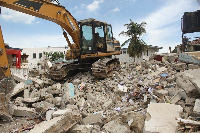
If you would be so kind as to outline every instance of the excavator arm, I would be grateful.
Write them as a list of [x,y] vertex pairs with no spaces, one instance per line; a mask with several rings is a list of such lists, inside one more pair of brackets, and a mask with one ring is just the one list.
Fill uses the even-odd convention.
[[[68,10],[66,10],[64,6],[59,5],[59,3],[57,4],[52,3],[52,0],[0,0],[0,6],[6,7],[10,9],[11,9],[24,13],[37,17],[51,21],[56,23],[62,27],[64,36],[66,39],[72,52],[75,51],[77,51],[80,47],[79,43],[80,36],[80,32],[78,24],[76,20],[71,14]],[[71,44],[69,40],[65,31],[69,32],[68,33],[72,38],[74,42],[74,44]]]

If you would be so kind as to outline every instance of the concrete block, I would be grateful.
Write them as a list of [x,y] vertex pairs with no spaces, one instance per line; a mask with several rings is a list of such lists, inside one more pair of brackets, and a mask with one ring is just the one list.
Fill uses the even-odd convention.
[[194,109],[193,107],[193,112],[191,114],[192,117],[200,117],[200,99],[196,99],[195,102]]
[[81,84],[82,81],[78,79],[75,79],[72,83],[73,85],[78,86],[80,84]]
[[129,111],[128,113],[124,113],[119,116],[122,118],[120,118],[123,123],[128,123],[129,126],[132,130],[133,128],[136,133],[142,133],[143,131],[144,126],[145,116],[143,113],[139,112]]
[[181,99],[185,99],[183,100],[187,99],[187,96],[185,91],[180,91],[174,90],[170,90],[168,94],[168,95],[172,97],[176,94],[179,93],[181,95]]
[[67,110],[58,110],[54,112],[53,111],[52,117],[53,115],[53,118],[64,115],[65,114],[67,114],[65,113],[72,111],[69,109],[65,109]]
[[23,99],[25,99],[21,97],[17,97],[14,101],[15,105],[18,106],[23,106],[24,104],[23,103]]
[[181,101],[181,96],[182,98],[181,94],[177,93],[170,99],[170,103],[174,104],[178,102],[180,99]]
[[83,124],[87,125],[88,124],[96,124],[101,121],[101,117],[102,117],[101,113],[97,113],[95,114],[91,114],[87,116],[87,117],[83,119]]
[[95,101],[95,98],[92,94],[88,93],[85,95],[87,96],[87,100]]
[[124,125],[121,124],[115,121],[111,121],[107,123],[103,126],[103,129],[107,131],[107,132],[114,133],[130,133],[131,132],[128,126]]
[[127,87],[124,85],[122,85],[118,84],[118,90],[123,92],[127,92]]
[[48,110],[46,113],[46,120],[48,121],[52,119],[53,117],[54,110]]
[[200,94],[200,79],[191,79],[191,81],[199,92]]
[[200,67],[198,65],[192,64],[188,64],[188,69],[198,69]]
[[38,97],[34,97],[36,98],[24,98],[23,101],[27,103],[34,103],[39,101],[41,99]]
[[71,128],[69,132],[72,133],[80,133],[86,128],[93,128],[95,126],[93,125],[75,125],[72,129]]
[[61,90],[62,85],[59,83],[58,83],[51,86],[55,89]]
[[192,82],[186,77],[182,76],[183,77],[177,77],[176,81],[177,87],[182,88],[186,93],[188,97],[196,98],[199,97],[199,92]]
[[194,112],[200,113],[200,99],[196,99],[194,108],[193,109]]
[[82,118],[80,114],[75,112],[73,113],[68,113],[62,116],[58,117],[56,117],[48,121],[44,121],[39,124],[36,125],[33,129],[28,132],[31,133],[62,133],[66,132],[73,126],[82,120],[81,118]]
[[106,101],[103,105],[103,107],[107,109],[108,108],[112,105],[112,100],[110,100]]
[[46,95],[46,89],[40,89],[40,97],[45,97]]
[[178,70],[185,70],[187,68],[187,64],[185,63],[179,63],[175,64],[175,69]]
[[55,105],[57,106],[61,106],[62,98],[63,97],[55,97]]
[[183,111],[183,108],[179,105],[170,104],[166,103],[150,103],[147,109],[147,112],[150,116],[150,118],[146,119],[145,123],[144,130],[143,132],[156,133],[154,132],[163,133],[175,133],[178,126],[177,120],[175,120],[176,116],[178,118]]
[[17,84],[13,90],[11,94],[11,97],[14,96],[19,93],[23,91],[24,89],[25,91],[25,85],[22,81],[21,83]]
[[40,111],[44,112],[48,110],[49,109],[55,108],[54,107],[54,105],[44,101],[40,101],[42,102],[38,102],[31,105],[37,110],[35,111]]
[[26,89],[24,91],[24,98],[29,98],[30,96],[29,95],[29,91],[30,90]]
[[168,96],[168,91],[163,89],[159,90],[153,90],[153,94],[160,97],[167,96]]
[[34,82],[37,83],[42,89],[44,87],[44,83],[43,80],[39,79],[35,79]]
[[31,117],[35,112],[35,110],[33,108],[21,107],[14,106],[14,111],[12,115],[14,116],[18,116],[25,117],[26,116]]

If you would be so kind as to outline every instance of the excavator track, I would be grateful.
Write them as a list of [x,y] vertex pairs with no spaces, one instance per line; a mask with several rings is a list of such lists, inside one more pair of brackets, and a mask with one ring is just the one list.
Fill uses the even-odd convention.
[[74,61],[66,63],[56,64],[53,65],[50,69],[49,73],[49,77],[54,80],[65,80],[69,77],[73,76],[77,73],[81,71],[87,71],[91,69],[92,64],[94,61],[95,60],[90,60],[90,62],[88,61]]
[[54,80],[65,80],[67,76],[69,76],[73,73],[76,66],[75,65],[76,63],[74,62],[72,63],[68,63],[54,64],[50,69],[49,73],[49,77]]
[[111,59],[113,58],[106,58],[104,59],[100,59],[94,63],[92,65],[92,75],[96,78],[105,78],[111,76],[114,69],[119,67],[120,65],[119,59],[117,58]]
[[54,80],[65,80],[69,77],[72,76],[78,72],[82,70],[87,71],[91,69],[92,69],[92,74],[94,77],[95,78],[105,78],[111,75],[113,70],[116,68],[118,68],[120,65],[119,59],[117,58],[111,59],[113,58],[107,58],[103,59],[98,59],[100,60],[94,59],[88,59],[90,60],[79,62],[81,61],[76,61],[68,63],[54,64],[50,69],[49,73],[49,77]]

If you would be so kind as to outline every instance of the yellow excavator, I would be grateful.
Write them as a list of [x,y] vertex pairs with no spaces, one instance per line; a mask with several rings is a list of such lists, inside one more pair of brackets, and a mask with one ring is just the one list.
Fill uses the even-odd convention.
[[[116,51],[115,49],[113,35],[112,30],[112,26],[104,22],[99,21],[92,18],[77,21],[65,7],[60,4],[58,0],[0,0],[0,6],[1,6],[21,12],[44,19],[54,22],[61,26],[63,30],[63,34],[66,39],[70,48],[70,50],[67,50],[66,59],[73,60],[73,61],[66,63],[58,65],[54,65],[51,69],[49,73],[50,77],[56,80],[60,80],[65,78],[69,75],[75,71],[79,69],[92,68],[92,73],[94,77],[99,78],[103,78],[107,77],[114,68],[119,66],[119,62],[117,58],[106,58],[115,55],[121,54],[121,51]],[[2,33],[0,28],[0,68],[6,76],[10,76],[10,71],[6,54]],[[73,41],[73,45],[69,40],[68,35],[70,35]]]

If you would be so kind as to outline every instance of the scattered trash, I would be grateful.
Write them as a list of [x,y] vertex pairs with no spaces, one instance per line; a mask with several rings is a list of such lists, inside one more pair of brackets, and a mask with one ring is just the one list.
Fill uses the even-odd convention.
[[[175,64],[167,62],[145,61],[147,62],[129,63],[122,63],[122,67],[111,74],[111,76],[104,79],[98,80],[93,79],[90,72],[79,73],[73,77],[69,78],[68,81],[59,83],[51,80],[44,76],[43,75],[30,77],[26,80],[15,85],[14,89],[11,93],[10,104],[7,105],[15,108],[9,110],[16,121],[16,122],[4,124],[0,128],[1,132],[29,132],[32,128],[32,132],[39,128],[37,125],[41,123],[45,125],[44,123],[49,123],[45,128],[50,129],[56,127],[50,124],[52,122],[58,127],[63,126],[61,119],[62,117],[64,122],[70,122],[69,126],[66,130],[91,132],[95,131],[99,132],[118,131],[114,130],[109,130],[110,126],[117,124],[119,131],[121,131],[120,127],[129,132],[144,132],[143,129],[145,130],[152,131],[144,119],[148,120],[155,119],[160,122],[164,121],[164,119],[168,119],[168,112],[173,111],[173,113],[177,111],[173,109],[164,114],[165,118],[159,117],[159,113],[155,116],[149,116],[149,109],[153,105],[159,108],[153,108],[154,111],[163,112],[162,108],[166,108],[167,110],[173,106],[178,106],[184,108],[179,122],[170,116],[169,121],[173,121],[173,124],[178,122],[179,124],[175,124],[177,128],[182,131],[183,127],[187,131],[191,130],[195,131],[189,121],[188,123],[183,120],[190,120],[195,124],[200,116],[199,102],[198,100],[200,93],[198,78],[200,80],[200,70],[198,69],[183,70],[179,72],[175,69],[174,64],[178,68],[180,61]],[[69,112],[73,113],[73,117],[66,118],[65,115],[70,116]],[[151,128],[158,128],[151,123]],[[154,132],[164,131],[164,126],[160,130]],[[191,126],[189,129],[187,123]],[[197,122],[196,126],[200,127]],[[33,130],[34,127],[38,127],[37,128]],[[132,116],[129,114],[135,114]],[[167,125],[167,122],[163,124]],[[159,106],[162,104],[163,107]],[[88,124],[87,126],[83,124]]]
[[81,83],[80,85],[79,83],[78,89],[82,90],[85,86],[85,83]]
[[69,91],[71,99],[73,96],[74,98],[74,90],[75,92],[74,88],[75,89],[73,84],[71,83],[69,83]]

